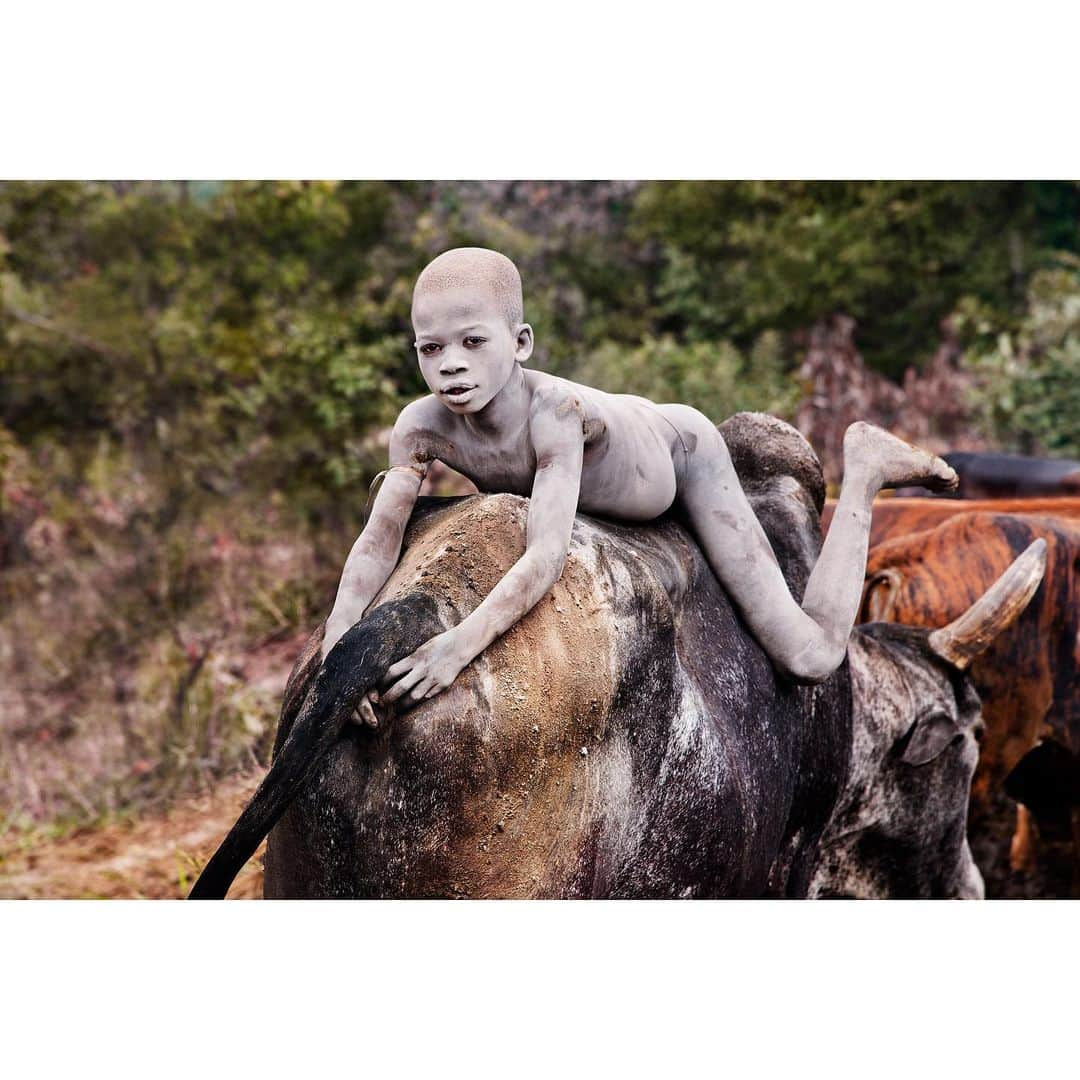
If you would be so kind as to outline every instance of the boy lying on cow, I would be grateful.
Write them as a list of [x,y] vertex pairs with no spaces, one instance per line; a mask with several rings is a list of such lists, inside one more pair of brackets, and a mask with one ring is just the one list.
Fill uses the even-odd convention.
[[791,595],[768,540],[741,487],[724,442],[712,421],[691,407],[598,390],[525,367],[534,347],[532,328],[524,322],[521,279],[512,261],[489,249],[461,248],[441,254],[422,271],[413,292],[412,317],[420,368],[431,395],[410,403],[401,413],[391,435],[388,470],[367,523],[348,556],[322,645],[322,659],[372,602],[397,564],[405,529],[429,464],[437,459],[471,479],[481,491],[530,495],[525,552],[472,614],[388,669],[382,691],[370,690],[357,707],[357,719],[378,727],[377,705],[415,704],[448,687],[464,667],[526,614],[557,581],[563,569],[576,511],[636,522],[656,519],[676,503],[685,514],[707,561],[776,668],[797,681],[825,680],[843,661],[860,602],[867,552],[872,498],[882,488],[917,484],[941,491],[956,486],[956,473],[942,460],[866,423],[854,423],[845,433],[843,483],[832,525],[799,605]]

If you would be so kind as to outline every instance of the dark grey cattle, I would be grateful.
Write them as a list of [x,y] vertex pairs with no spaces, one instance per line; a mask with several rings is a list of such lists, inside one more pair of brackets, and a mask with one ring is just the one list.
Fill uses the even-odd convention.
[[857,627],[849,648],[853,706],[852,768],[824,835],[809,895],[816,897],[890,898],[897,897],[984,898],[983,880],[973,861],[967,838],[967,804],[982,727],[979,698],[968,679],[928,648],[926,633],[883,623]]
[[1064,459],[1053,459],[996,453],[953,452],[943,456],[958,473],[960,480],[959,487],[952,497],[970,499],[1004,498],[1044,496],[1067,496],[1080,494],[1080,461]]
[[[345,724],[355,700],[394,661],[474,607],[523,550],[527,500],[502,495],[426,503],[413,516],[400,565],[372,610],[317,667],[319,634],[308,644],[287,689],[274,762],[266,780],[192,891],[195,897],[219,896],[271,826],[265,877],[267,897],[726,897],[834,895],[966,896],[980,893],[964,830],[978,708],[952,646],[926,632],[884,625],[858,631],[848,662],[827,682],[811,688],[782,680],[747,632],[686,531],[675,520],[633,528],[579,517],[563,578],[539,606],[468,668],[449,690],[373,732]],[[796,595],[819,540],[820,477],[807,445],[785,426],[745,417],[723,433]],[[1037,586],[1036,551],[961,629],[964,640],[991,639],[999,625]]]

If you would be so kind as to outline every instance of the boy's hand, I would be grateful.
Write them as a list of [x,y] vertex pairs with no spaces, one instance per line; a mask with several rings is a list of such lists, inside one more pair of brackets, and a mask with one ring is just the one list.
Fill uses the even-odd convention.
[[412,705],[429,698],[450,686],[459,673],[473,658],[455,627],[430,639],[410,655],[394,664],[387,671],[383,682],[390,687],[378,695],[377,702],[385,706],[400,701],[405,705]]
[[404,707],[409,707],[433,696],[450,685],[472,658],[462,647],[460,636],[455,628],[431,639],[413,653],[389,668],[384,678],[384,685],[391,684],[389,688],[381,692],[373,688],[364,693],[351,718],[354,723],[376,729],[384,727],[393,710],[396,701]]
[[365,693],[351,716],[351,720],[358,725],[365,725],[375,729],[384,725],[389,716],[390,709],[381,703],[377,689],[372,688]]

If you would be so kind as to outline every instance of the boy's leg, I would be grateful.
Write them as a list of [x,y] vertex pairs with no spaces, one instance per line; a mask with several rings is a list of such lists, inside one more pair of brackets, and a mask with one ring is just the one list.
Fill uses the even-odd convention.
[[840,498],[830,531],[807,585],[802,607],[792,598],[769,542],[742,489],[723,439],[711,423],[693,425],[696,444],[688,456],[679,495],[709,564],[744,617],[753,634],[779,669],[803,681],[821,681],[841,664],[857,614],[864,580],[872,499],[882,487],[918,483],[941,488],[955,484],[955,473],[941,460],[867,424],[853,424],[845,437],[845,472]]
[[939,457],[910,444],[873,425],[857,421],[847,429],[844,439],[844,475],[834,516],[820,555],[809,577],[802,604],[803,611],[831,633],[841,634],[845,650],[860,607],[866,566],[873,499],[881,489],[917,485],[940,491],[955,489],[958,481],[955,471]]

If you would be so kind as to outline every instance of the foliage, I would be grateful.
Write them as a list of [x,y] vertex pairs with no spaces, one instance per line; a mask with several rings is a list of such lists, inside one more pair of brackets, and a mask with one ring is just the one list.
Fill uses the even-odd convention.
[[402,389],[414,390],[411,356],[400,330],[407,312],[409,258],[383,248],[396,193],[386,185],[234,184],[201,204],[154,184],[118,193],[107,185],[5,185],[0,202],[0,230],[6,237],[0,372],[5,390],[0,418],[20,437],[59,439],[76,446],[98,432],[172,471],[186,494],[203,488],[223,496],[254,484],[295,493],[345,486],[363,473],[362,438],[371,427],[392,420]]
[[968,294],[1009,316],[1022,304],[1024,277],[1044,259],[1046,238],[1079,248],[1080,191],[1076,185],[891,181],[789,182],[677,182],[649,185],[635,207],[635,229],[661,251],[657,300],[664,328],[698,341],[730,338],[741,346],[765,329],[796,330],[837,312],[858,320],[860,349],[871,366],[894,377],[934,349],[940,321]]
[[[648,386],[655,397],[689,399],[719,416],[729,414],[756,362],[750,354],[766,332],[772,345],[764,384],[797,365],[799,333],[834,311],[857,319],[859,348],[871,367],[895,375],[934,349],[940,320],[970,296],[1005,330],[1016,330],[1031,272],[1049,264],[1050,250],[1080,250],[1080,186],[1069,183],[784,182],[442,183],[0,184],[0,419],[23,444],[62,440],[77,457],[91,451],[100,437],[127,447],[149,471],[168,471],[177,502],[254,490],[281,491],[317,517],[337,515],[342,491],[359,492],[379,463],[367,435],[422,389],[409,343],[408,299],[416,271],[436,252],[459,242],[495,246],[517,259],[525,278],[527,313],[537,333],[536,364],[566,375],[601,370],[610,389]],[[659,342],[698,358],[660,366],[675,383],[621,371],[616,355],[656,352]],[[714,379],[687,380],[687,365],[708,368],[708,347],[719,360]],[[730,348],[749,358],[734,383],[725,382]],[[736,396],[726,405],[715,391],[726,384]]]
[[133,469],[131,457],[103,442],[75,477],[72,458],[57,454],[34,462],[0,431],[0,603],[0,829],[45,820],[81,820],[207,785],[236,767],[266,761],[285,671],[325,606],[334,582],[328,560],[316,558],[319,542],[348,541],[309,529],[283,501],[243,496],[179,516],[166,530],[159,527],[161,502],[172,497],[166,485]]
[[974,401],[984,429],[1001,447],[1021,452],[1080,458],[1080,259],[1062,259],[1060,268],[1037,273],[1030,284],[1027,309],[1015,331],[995,326],[993,314],[969,304],[966,309],[966,325],[973,339],[966,355],[966,365],[978,377]]
[[609,389],[692,404],[718,421],[746,407],[791,416],[802,390],[795,376],[810,326],[837,312],[857,320],[857,346],[871,368],[892,376],[934,351],[940,319],[958,309],[966,313],[970,364],[980,377],[979,406],[986,428],[1005,446],[1078,454],[1077,370],[1080,185],[1073,183],[545,182],[214,182],[0,183],[0,822],[85,817],[202,784],[265,752],[281,682],[306,631],[326,609],[361,515],[369,479],[383,465],[385,430],[403,403],[424,391],[410,345],[409,304],[414,276],[435,253],[460,243],[497,247],[521,266],[537,366]]
[[654,400],[691,403],[718,424],[735,412],[744,410],[765,411],[791,419],[796,403],[798,386],[786,373],[779,334],[765,332],[745,356],[729,342],[709,343],[680,343],[669,335],[659,338],[647,337],[639,346],[629,349],[610,342],[593,351],[575,374],[583,381],[609,391],[631,393]]

